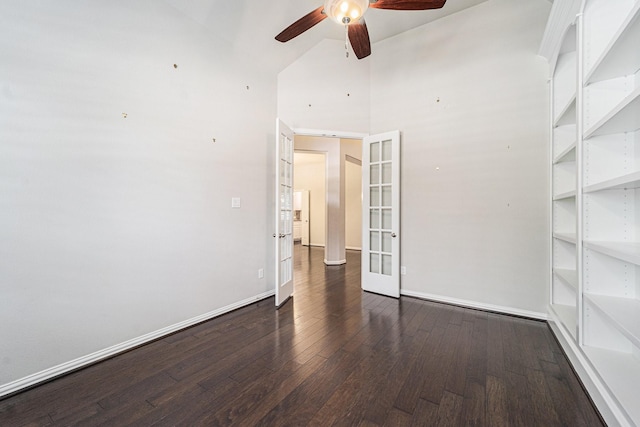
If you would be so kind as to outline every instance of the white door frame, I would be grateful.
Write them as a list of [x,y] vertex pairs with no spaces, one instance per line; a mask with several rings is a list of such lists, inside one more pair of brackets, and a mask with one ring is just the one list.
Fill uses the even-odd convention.
[[301,215],[300,219],[301,223],[301,245],[306,246],[310,246],[310,194],[309,190],[299,190],[301,194]]
[[338,131],[324,130],[320,130],[301,128],[294,128],[293,130],[295,135],[307,136],[324,137],[336,138],[353,139],[362,139],[370,135],[367,133],[354,132]]

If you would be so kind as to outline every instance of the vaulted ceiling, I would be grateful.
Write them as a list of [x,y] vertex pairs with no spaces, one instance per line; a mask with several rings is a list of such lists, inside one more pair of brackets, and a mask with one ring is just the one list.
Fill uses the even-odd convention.
[[[237,50],[252,56],[264,64],[270,64],[270,68],[277,71],[281,70],[324,39],[344,40],[345,36],[344,28],[328,20],[323,21],[300,36],[284,44],[273,40],[276,34],[301,17],[323,4],[325,0],[273,0],[269,1],[247,0],[166,0],[164,1],[210,31],[217,37],[225,39]],[[375,43],[382,40],[467,8],[475,6],[488,0],[448,0],[442,9],[423,11],[394,11],[370,9],[365,16],[373,48],[373,55],[375,55]]]

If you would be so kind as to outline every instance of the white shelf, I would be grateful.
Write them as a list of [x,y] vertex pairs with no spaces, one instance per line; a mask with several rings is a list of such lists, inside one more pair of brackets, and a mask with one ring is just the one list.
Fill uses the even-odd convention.
[[576,190],[571,190],[566,192],[558,194],[552,199],[555,201],[557,201],[569,198],[575,197],[576,195]]
[[576,147],[576,143],[575,141],[572,143],[554,158],[554,164],[560,163],[566,161],[572,162],[575,161]]
[[618,133],[631,132],[640,129],[640,87],[638,87],[627,96],[604,117],[585,132],[585,139],[600,135],[614,134]]
[[553,269],[555,275],[561,279],[565,283],[570,286],[576,291],[578,287],[578,279],[576,270],[557,268]]
[[577,322],[577,312],[575,307],[567,305],[555,304],[551,304],[550,306],[556,316],[564,326],[571,334],[574,339],[576,338]]
[[618,401],[631,420],[632,424],[640,425],[640,419],[639,386],[636,379],[640,378],[640,364],[637,359],[630,354],[592,347],[584,346],[583,351],[606,385]]
[[640,171],[621,176],[599,183],[594,184],[584,187],[583,191],[587,193],[605,190],[616,189],[631,189],[640,188]]
[[553,237],[559,240],[561,240],[569,243],[576,244],[576,237],[575,233],[553,233]]
[[555,120],[555,126],[561,126],[576,123],[576,98],[575,93],[571,98],[568,104],[562,109],[560,113]]
[[584,247],[618,259],[638,265],[640,265],[640,243],[636,242],[613,242],[591,241],[584,241]]
[[592,69],[587,75],[585,80],[585,84],[621,76],[626,76],[635,73],[640,67],[640,51],[639,47],[640,33],[640,2],[634,8],[602,54],[596,61]]
[[634,346],[640,348],[640,300],[629,298],[616,297],[590,294],[585,294],[585,296],[592,304],[599,311],[610,320],[613,325],[626,337],[631,341]]

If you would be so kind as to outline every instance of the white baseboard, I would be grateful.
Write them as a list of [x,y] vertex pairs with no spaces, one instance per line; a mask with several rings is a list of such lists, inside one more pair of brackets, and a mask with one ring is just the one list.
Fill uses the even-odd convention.
[[625,414],[599,377],[575,342],[570,334],[556,317],[551,308],[549,311],[549,324],[560,345],[567,356],[573,368],[579,377],[596,407],[607,424],[611,426],[633,426],[634,424]]
[[23,389],[34,386],[38,384],[116,355],[123,352],[142,345],[170,334],[245,306],[275,295],[275,289],[204,314],[144,335],[107,348],[36,373],[5,384],[0,385],[0,397],[15,393]]
[[400,294],[403,295],[412,297],[457,305],[472,308],[501,313],[536,319],[543,320],[547,320],[548,318],[547,314],[543,313],[509,307],[483,303],[431,294],[417,292],[401,289]]
[[346,259],[334,261],[329,261],[325,259],[324,260],[325,265],[332,266],[341,265],[346,264]]

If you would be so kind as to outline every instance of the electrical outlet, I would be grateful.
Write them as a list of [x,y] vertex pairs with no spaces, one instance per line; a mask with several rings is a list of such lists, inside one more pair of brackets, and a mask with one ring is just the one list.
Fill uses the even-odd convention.
[[401,275],[406,275],[406,266],[401,266]]
[[258,278],[260,279],[264,278],[264,269],[260,268],[259,270],[258,268]]

